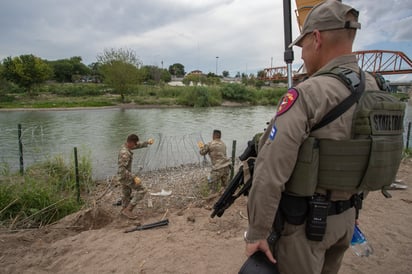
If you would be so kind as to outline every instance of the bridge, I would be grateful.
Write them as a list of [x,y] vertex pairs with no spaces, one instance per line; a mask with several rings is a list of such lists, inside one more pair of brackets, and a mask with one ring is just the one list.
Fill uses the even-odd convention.
[[[371,72],[372,74],[378,73],[382,75],[407,74],[412,74],[412,61],[407,55],[399,51],[377,50],[367,50],[363,51],[355,51],[359,66],[365,71]],[[265,68],[258,78],[265,81],[278,81],[280,82],[287,81],[287,67],[285,66],[277,67]],[[292,78],[295,80],[302,78],[305,74],[302,70],[303,65],[299,70],[293,73]]]

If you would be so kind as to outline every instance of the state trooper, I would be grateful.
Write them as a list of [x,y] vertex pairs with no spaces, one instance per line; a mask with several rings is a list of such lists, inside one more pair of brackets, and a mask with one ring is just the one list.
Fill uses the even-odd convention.
[[[302,48],[302,57],[309,78],[288,90],[287,93],[279,103],[275,117],[271,121],[267,129],[260,139],[258,155],[256,161],[252,187],[248,199],[249,226],[245,235],[246,247],[246,255],[250,256],[260,249],[272,262],[276,262],[280,273],[338,273],[345,251],[349,247],[356,219],[355,198],[358,194],[354,188],[346,191],[331,189],[324,189],[314,186],[315,190],[310,197],[321,205],[329,205],[322,208],[324,224],[323,228],[307,226],[310,224],[308,215],[314,210],[308,197],[299,197],[299,195],[288,195],[290,189],[301,190],[307,186],[294,185],[293,178],[297,176],[304,177],[308,179],[318,176],[316,170],[306,170],[306,174],[300,174],[294,168],[297,162],[301,146],[310,136],[315,139],[346,140],[351,138],[351,130],[355,104],[335,120],[316,130],[311,130],[331,110],[352,93],[339,79],[321,74],[337,67],[348,69],[358,74],[360,73],[356,57],[351,51],[357,29],[360,29],[357,10],[336,0],[327,0],[315,6],[309,13],[304,23],[301,34],[290,46],[298,46]],[[271,232],[275,217],[278,212],[283,212],[284,220],[282,224],[280,237],[274,246],[269,246],[267,239]],[[372,76],[366,73],[366,89],[379,89]]]

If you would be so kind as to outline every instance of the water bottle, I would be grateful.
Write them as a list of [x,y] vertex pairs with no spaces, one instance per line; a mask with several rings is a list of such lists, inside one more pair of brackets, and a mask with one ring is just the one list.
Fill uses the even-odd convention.
[[367,242],[366,238],[357,225],[355,225],[353,236],[351,242],[351,247],[354,252],[357,256],[366,257],[367,257],[373,253],[373,249],[371,245]]

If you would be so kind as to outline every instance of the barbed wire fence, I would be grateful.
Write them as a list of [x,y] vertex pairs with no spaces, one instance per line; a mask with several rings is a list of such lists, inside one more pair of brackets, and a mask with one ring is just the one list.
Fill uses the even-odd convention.
[[188,164],[204,164],[203,157],[200,155],[197,146],[197,141],[202,139],[201,134],[199,133],[191,133],[178,136],[167,136],[160,133],[154,135],[155,143],[147,149],[138,149],[134,151],[135,156],[134,157],[138,167],[143,172],[147,171],[172,168]]
[[[45,142],[44,138],[45,134],[42,125],[37,125],[26,128],[0,128],[0,142],[2,145],[0,163],[2,173],[15,170],[20,165],[20,168],[24,168],[21,165],[27,163],[24,165],[31,165],[45,160],[47,156],[43,153]],[[15,140],[15,145],[4,145],[6,144],[10,144],[10,140]],[[19,142],[22,146],[20,152]],[[19,154],[21,154],[19,159]]]
[[[24,128],[2,128],[0,125],[0,141],[3,145],[0,156],[0,174],[18,171],[20,164],[20,169],[24,169],[34,164],[41,163],[47,160],[53,159],[54,156],[60,156],[69,161],[73,159],[73,147],[63,144],[61,140],[54,140],[50,133],[41,125],[37,125]],[[133,160],[133,171],[142,173],[180,167],[188,165],[204,167],[210,165],[209,157],[200,155],[197,145],[198,141],[204,140],[200,132],[194,133],[188,133],[182,132],[181,135],[171,136],[161,133],[156,133],[146,137],[144,133],[140,138],[142,142],[150,138],[154,138],[155,143],[146,148],[133,150],[134,155]],[[98,151],[103,149],[96,148],[96,151],[84,151],[91,148],[86,145],[81,147],[79,154],[83,155],[88,153],[91,154],[91,159],[92,169],[97,172],[98,176],[108,178],[113,176],[117,171],[117,158],[118,150],[123,140],[109,149],[105,148],[106,152]],[[21,152],[19,149],[19,143],[21,143]],[[228,156],[230,157],[230,152],[228,147]]]

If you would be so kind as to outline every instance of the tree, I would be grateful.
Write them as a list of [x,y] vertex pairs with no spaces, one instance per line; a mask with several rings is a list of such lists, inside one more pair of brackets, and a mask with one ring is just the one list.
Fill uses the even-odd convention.
[[170,82],[171,80],[171,75],[167,69],[162,69],[161,72],[161,80],[166,83]]
[[222,72],[223,77],[229,77],[229,71],[226,71],[226,70]]
[[102,64],[110,64],[111,62],[115,62],[119,61],[125,63],[131,64],[137,68],[139,68],[142,64],[141,60],[138,58],[134,50],[130,49],[122,49],[124,48],[116,49],[112,48],[110,49],[105,49],[103,53],[103,54],[97,56],[97,61]]
[[96,82],[101,82],[101,79],[104,77],[101,75],[100,68],[101,64],[98,62],[94,62],[88,65],[88,67],[89,69],[91,74]]
[[53,67],[54,75],[53,79],[59,82],[72,82],[75,77],[79,78],[86,75],[90,74],[91,70],[86,65],[81,62],[82,60],[80,56],[76,56],[69,59],[62,59],[54,61],[49,61],[49,64]]
[[215,73],[209,72],[206,77],[206,84],[209,85],[216,85],[220,83],[221,82],[221,78],[217,75]]
[[42,83],[51,78],[53,74],[52,67],[40,58],[30,54],[28,55],[21,55],[17,57],[8,57],[3,60],[3,64],[4,68],[3,73],[3,77],[8,80],[24,88],[25,88],[30,95],[33,85]]
[[174,76],[179,77],[183,77],[186,73],[183,65],[179,63],[175,63],[175,64],[169,66],[169,73]]
[[148,83],[152,83],[159,84],[160,82],[161,81],[166,82],[170,82],[171,80],[171,76],[169,72],[165,69],[160,69],[159,67],[155,66],[144,66],[139,70],[141,71],[141,75],[143,75],[143,81]]
[[134,51],[130,49],[112,49],[105,49],[102,55],[97,56],[97,60],[100,64],[99,67],[99,72],[102,74],[104,83],[105,83],[115,89],[121,96],[123,103],[125,100],[125,94],[129,85],[140,83],[142,82],[142,78],[139,72],[139,68],[142,63],[139,59]]

